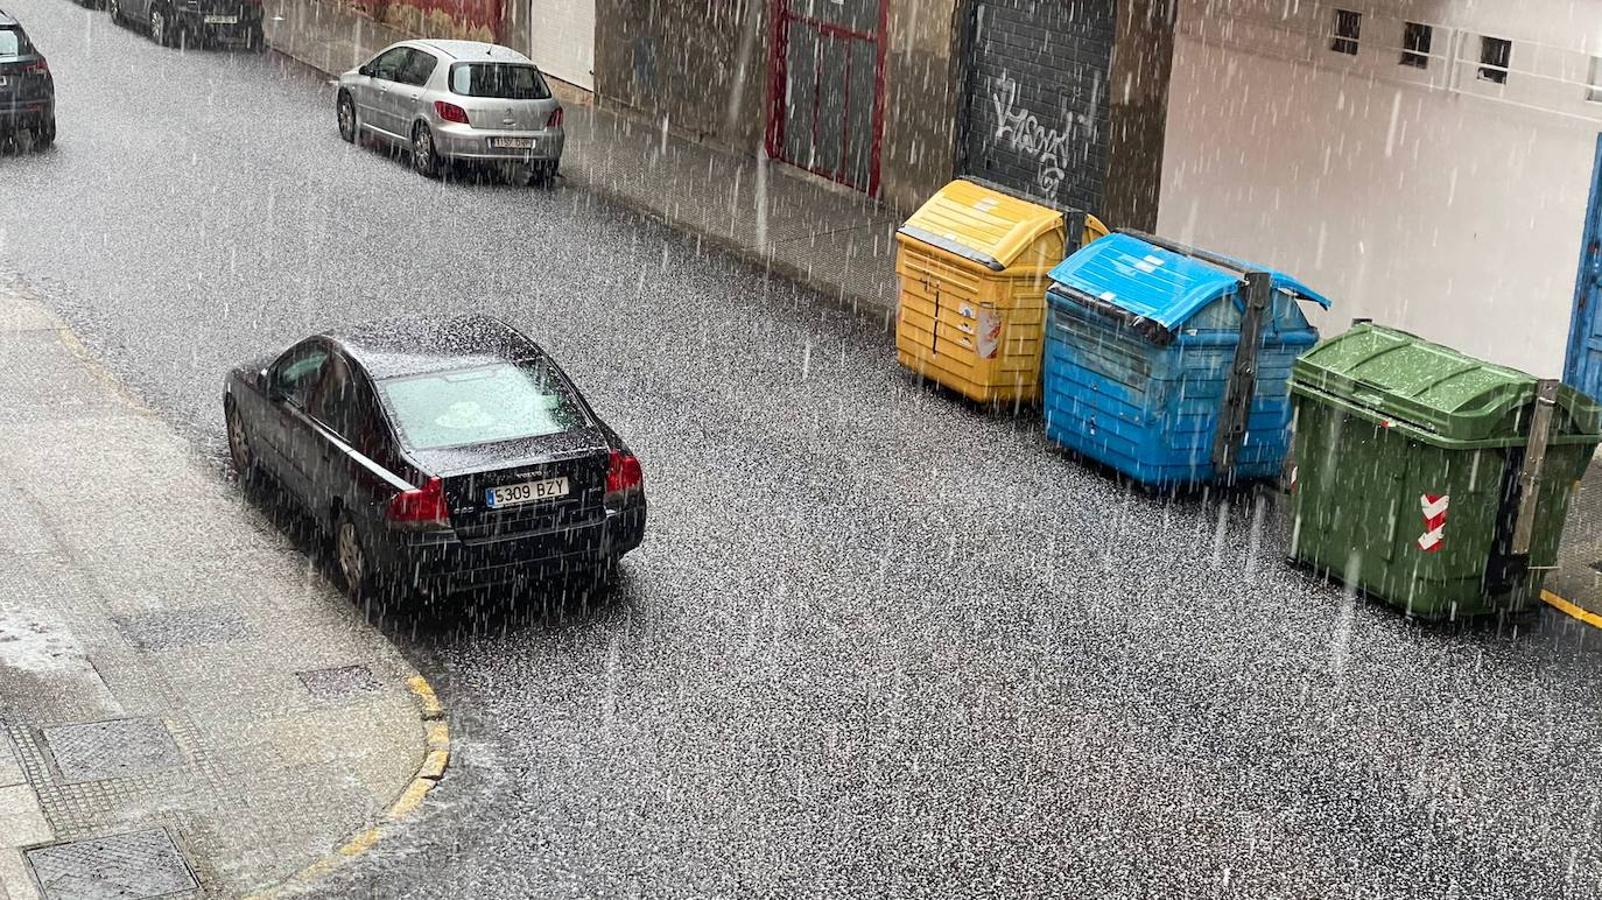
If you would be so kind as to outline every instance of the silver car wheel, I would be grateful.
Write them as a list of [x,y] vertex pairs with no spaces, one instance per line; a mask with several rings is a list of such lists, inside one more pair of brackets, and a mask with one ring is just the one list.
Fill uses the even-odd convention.
[[336,541],[336,551],[341,574],[345,580],[348,590],[354,595],[362,590],[365,577],[365,558],[354,525],[349,519],[345,518],[340,521]]
[[167,46],[166,33],[166,18],[159,8],[152,8],[150,12],[150,36],[153,41],[161,46]]
[[337,107],[338,124],[342,138],[348,142],[354,141],[356,134],[355,112],[353,102],[348,94],[341,94]]
[[414,168],[420,173],[426,176],[432,177],[436,170],[437,163],[432,135],[430,129],[425,125],[420,124],[415,128],[413,143],[413,158]]

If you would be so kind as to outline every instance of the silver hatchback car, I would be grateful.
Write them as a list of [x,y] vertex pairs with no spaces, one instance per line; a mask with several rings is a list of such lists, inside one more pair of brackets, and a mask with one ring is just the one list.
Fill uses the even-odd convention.
[[557,173],[564,144],[563,111],[537,67],[528,58],[506,47],[482,42],[446,40],[412,40],[391,45],[361,67],[340,75],[336,100],[339,129],[346,142],[369,136],[410,148],[414,169],[428,177],[437,177],[443,165],[452,162],[482,163],[520,171],[530,183],[549,180]]

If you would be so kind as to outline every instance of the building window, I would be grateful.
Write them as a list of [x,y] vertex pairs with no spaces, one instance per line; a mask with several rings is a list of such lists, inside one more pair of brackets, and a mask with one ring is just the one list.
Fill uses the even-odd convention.
[[1334,12],[1334,37],[1329,48],[1334,52],[1353,56],[1357,55],[1361,23],[1361,13],[1337,8]]
[[1499,84],[1506,84],[1511,54],[1511,41],[1504,39],[1486,36],[1481,36],[1480,66],[1477,73],[1480,79]]
[[1403,50],[1399,64],[1419,69],[1427,69],[1432,45],[1433,29],[1430,25],[1414,22],[1405,22],[1403,39]]
[[1594,56],[1590,58],[1587,97],[1587,101],[1602,103],[1602,56]]

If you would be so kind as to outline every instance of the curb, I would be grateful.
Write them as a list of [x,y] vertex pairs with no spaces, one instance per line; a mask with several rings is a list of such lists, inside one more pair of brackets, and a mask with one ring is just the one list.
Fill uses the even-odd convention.
[[1543,589],[1540,596],[1541,600],[1550,606],[1583,623],[1596,628],[1602,628],[1602,615],[1590,611],[1548,590]]
[[372,849],[398,824],[417,811],[428,793],[442,779],[449,764],[450,738],[442,704],[432,686],[421,674],[408,677],[406,684],[416,702],[419,721],[424,725],[424,760],[408,784],[386,809],[379,822],[351,835],[329,853],[278,884],[248,895],[249,900],[270,900],[306,889],[314,882]]

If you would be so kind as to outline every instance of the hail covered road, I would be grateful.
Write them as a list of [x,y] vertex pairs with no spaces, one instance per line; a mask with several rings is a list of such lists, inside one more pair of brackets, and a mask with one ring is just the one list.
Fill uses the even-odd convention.
[[423,181],[402,163],[339,141],[326,81],[276,57],[165,50],[65,0],[8,0],[50,55],[60,94],[60,146],[45,155],[0,157],[0,269],[39,290],[115,370],[223,468],[219,388],[225,368],[328,326],[397,313],[486,311],[505,317],[546,344],[643,458],[654,520],[606,606],[547,618],[495,613],[391,628],[393,639],[440,684],[458,734],[456,766],[418,821],[326,887],[328,894],[451,896],[1594,896],[1601,884],[1597,649],[1580,630],[1547,618],[1525,632],[1419,627],[1282,565],[1280,522],[1256,496],[1169,499],[1134,492],[1048,448],[1034,422],[983,414],[920,387],[897,367],[879,318],[861,319],[570,186],[547,190]]

